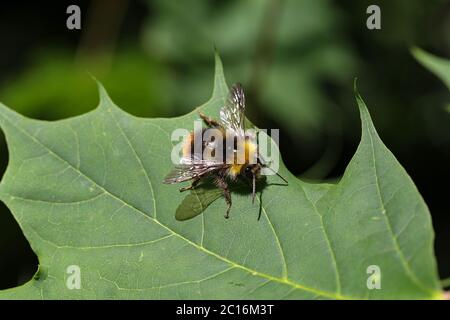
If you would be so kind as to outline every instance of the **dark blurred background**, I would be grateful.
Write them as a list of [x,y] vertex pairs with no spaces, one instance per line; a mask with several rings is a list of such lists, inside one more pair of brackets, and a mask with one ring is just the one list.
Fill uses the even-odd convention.
[[[240,1],[180,0],[132,1],[120,0],[60,1],[18,2],[0,3],[0,101],[23,114],[34,118],[54,120],[80,114],[94,108],[98,102],[96,86],[89,73],[103,82],[113,100],[123,109],[135,115],[150,117],[173,117],[187,112],[209,99],[213,82],[213,45],[220,52],[228,82],[242,82],[248,96],[248,116],[259,128],[281,128],[280,146],[283,158],[289,169],[303,179],[336,181],[341,175],[355,151],[360,138],[360,122],[352,88],[354,77],[358,77],[359,89],[368,106],[379,134],[385,143],[412,177],[430,209],[436,234],[436,253],[441,278],[450,276],[450,207],[447,200],[450,177],[450,114],[443,109],[450,100],[448,89],[414,59],[410,52],[411,46],[417,46],[442,57],[450,57],[450,2],[443,0],[422,1],[400,0],[373,1],[317,0],[249,0]],[[30,280],[37,267],[37,259],[8,209],[0,203],[0,289],[12,287]],[[66,25],[66,7],[76,3],[81,7],[82,30],[67,30]],[[366,9],[372,3],[381,7],[381,30],[368,30],[366,26]],[[6,168],[8,156],[4,138],[0,132],[0,177]]]

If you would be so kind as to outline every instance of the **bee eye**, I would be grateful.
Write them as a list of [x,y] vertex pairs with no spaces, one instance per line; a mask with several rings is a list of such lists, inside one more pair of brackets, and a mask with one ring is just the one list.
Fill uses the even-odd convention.
[[251,167],[246,167],[245,172],[247,173],[251,173]]

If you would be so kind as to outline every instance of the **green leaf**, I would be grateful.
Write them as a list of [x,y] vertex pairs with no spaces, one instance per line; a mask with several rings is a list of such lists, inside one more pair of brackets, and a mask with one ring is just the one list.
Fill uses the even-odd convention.
[[438,57],[424,51],[419,48],[414,48],[411,50],[413,55],[421,64],[438,77],[442,80],[450,91],[450,60]]
[[[142,119],[125,113],[112,102],[104,89],[100,86],[100,104],[95,110],[82,116],[54,122],[37,121],[22,116],[0,104],[0,125],[7,139],[10,158],[8,167],[0,185],[0,198],[11,210],[39,259],[39,270],[33,279],[21,287],[0,291],[0,298],[52,299],[87,298],[163,299],[167,298],[196,299],[237,298],[268,299],[442,298],[433,251],[433,232],[428,209],[410,178],[379,138],[362,99],[357,95],[362,123],[362,141],[341,180],[337,185],[304,183],[281,166],[280,173],[289,180],[289,186],[279,186],[277,177],[269,176],[261,198],[253,206],[249,194],[234,193],[230,220],[222,218],[226,208],[223,198],[211,203],[204,213],[186,221],[176,221],[175,212],[185,196],[178,192],[179,185],[163,185],[162,180],[171,167],[171,132],[176,128],[192,128],[192,120],[199,118],[196,112],[174,119]],[[220,60],[216,56],[216,70],[213,94],[210,100],[199,108],[208,115],[216,116],[228,92]],[[367,289],[368,269],[371,265],[379,266],[381,273],[381,289]],[[65,284],[75,276],[67,272],[74,264],[80,269],[81,289],[70,289]]]

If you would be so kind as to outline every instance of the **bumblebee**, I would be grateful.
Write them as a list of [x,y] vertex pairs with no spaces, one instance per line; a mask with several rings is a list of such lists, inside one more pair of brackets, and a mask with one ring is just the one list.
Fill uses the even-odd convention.
[[[252,190],[252,202],[254,203],[256,188],[256,182],[261,176],[261,169],[266,166],[258,151],[256,136],[246,134],[244,125],[245,117],[245,96],[241,84],[235,84],[232,88],[228,97],[220,112],[220,121],[211,118],[200,112],[199,116],[205,123],[207,127],[198,132],[191,132],[185,140],[182,150],[182,157],[180,161],[165,178],[163,182],[167,184],[178,183],[191,180],[191,185],[180,188],[180,192],[195,188],[201,180],[207,177],[213,177],[213,181],[216,187],[221,188],[228,207],[224,217],[228,219],[232,203],[231,195],[228,184],[236,181],[240,177],[251,180]],[[222,137],[221,141],[212,139],[208,142],[204,138],[210,129],[215,129]],[[217,154],[218,148],[223,154]],[[286,183],[288,182],[277,173],[281,177]]]

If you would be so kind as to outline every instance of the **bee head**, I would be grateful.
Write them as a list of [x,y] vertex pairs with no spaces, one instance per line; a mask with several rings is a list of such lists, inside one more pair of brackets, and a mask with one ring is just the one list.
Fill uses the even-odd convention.
[[250,164],[246,166],[244,172],[245,176],[251,179],[254,177],[257,179],[260,178],[261,174],[261,164],[257,163],[258,164]]

